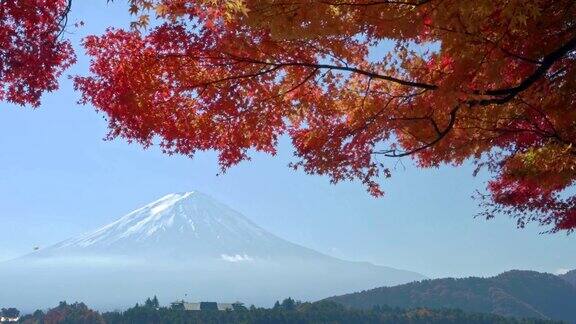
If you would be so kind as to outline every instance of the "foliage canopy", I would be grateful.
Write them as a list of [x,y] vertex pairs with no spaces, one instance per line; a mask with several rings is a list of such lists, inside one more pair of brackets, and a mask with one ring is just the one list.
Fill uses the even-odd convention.
[[[364,183],[371,195],[383,195],[377,180],[391,175],[390,160],[410,156],[422,167],[434,167],[444,164],[459,165],[470,159],[493,175],[482,198],[486,218],[503,212],[517,218],[519,227],[533,220],[555,231],[576,229],[576,197],[568,191],[576,179],[576,7],[573,0],[489,0],[478,1],[436,0],[130,0],[132,13],[136,16],[132,30],[110,29],[103,35],[86,37],[84,45],[92,60],[90,74],[74,78],[84,104],[91,104],[109,117],[110,137],[123,137],[149,146],[158,138],[165,153],[191,155],[200,150],[217,150],[223,170],[248,158],[249,149],[275,154],[278,138],[283,135],[291,137],[298,160],[291,165],[312,174],[329,175],[333,182],[356,179]],[[0,44],[6,43],[6,30],[13,31],[28,44],[47,46],[36,59],[42,77],[18,72],[22,61],[9,53],[1,56],[0,98],[18,103],[38,105],[39,91],[55,89],[55,77],[74,60],[68,42],[56,39],[68,1],[17,0],[38,7],[51,4],[21,23],[16,9],[0,10]],[[18,41],[9,41],[8,52],[31,48]],[[40,12],[42,32],[30,27]]]

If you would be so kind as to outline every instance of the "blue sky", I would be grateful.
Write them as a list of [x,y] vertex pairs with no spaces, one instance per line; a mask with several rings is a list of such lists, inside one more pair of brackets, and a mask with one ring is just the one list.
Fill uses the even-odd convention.
[[[399,160],[392,178],[383,182],[386,196],[377,200],[369,196],[361,185],[354,183],[330,185],[328,179],[292,171],[286,166],[293,159],[288,139],[282,139],[278,156],[255,155],[253,161],[244,163],[219,176],[215,155],[211,153],[198,154],[194,159],[164,155],[156,148],[146,150],[122,140],[102,141],[107,131],[105,119],[91,107],[77,105],[78,94],[73,91],[69,80],[63,77],[60,91],[44,96],[41,108],[34,110],[0,102],[0,261],[30,252],[34,246],[45,246],[96,228],[168,193],[196,190],[206,193],[236,209],[266,229],[284,238],[334,256],[417,271],[431,277],[481,275],[489,275],[515,268],[554,272],[559,270],[576,268],[576,236],[538,234],[544,229],[533,226],[523,230],[515,229],[515,221],[502,217],[489,221],[474,218],[477,202],[470,198],[476,189],[483,189],[487,175],[472,178],[472,167],[421,170],[414,168],[409,159]],[[109,5],[101,1],[75,1],[70,24],[82,19],[87,24],[79,30],[70,25],[69,34],[78,50],[79,62],[67,74],[86,74],[88,61],[77,44],[84,35],[102,33],[107,25],[126,26],[130,20],[123,0]]]

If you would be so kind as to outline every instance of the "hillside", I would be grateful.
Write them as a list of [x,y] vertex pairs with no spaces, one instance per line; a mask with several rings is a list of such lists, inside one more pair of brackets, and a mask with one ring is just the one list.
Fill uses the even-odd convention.
[[528,271],[513,270],[491,278],[480,278],[474,277],[459,279],[448,278],[444,279],[427,280],[391,287],[385,287],[334,297],[327,299],[353,308],[368,309],[376,305],[384,305],[407,308],[421,307],[438,308],[458,308],[465,311],[490,313],[504,316],[525,317],[560,320],[576,323],[576,288],[560,278],[551,274]]
[[576,269],[568,272],[566,274],[560,275],[561,278],[567,281],[576,287]]

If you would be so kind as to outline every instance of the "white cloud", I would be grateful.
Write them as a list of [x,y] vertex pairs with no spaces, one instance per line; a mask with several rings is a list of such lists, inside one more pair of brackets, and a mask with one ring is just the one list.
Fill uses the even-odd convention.
[[246,254],[242,255],[238,254],[231,256],[232,255],[222,254],[221,256],[222,260],[229,262],[235,262],[252,261],[253,259],[247,255]]
[[555,269],[554,274],[558,275],[562,275],[565,274],[571,270],[569,269],[564,268],[560,268],[556,270]]

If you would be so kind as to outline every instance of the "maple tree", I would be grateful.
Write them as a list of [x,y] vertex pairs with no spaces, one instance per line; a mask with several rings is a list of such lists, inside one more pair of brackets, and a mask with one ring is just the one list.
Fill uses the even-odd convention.
[[70,42],[61,37],[66,21],[71,2],[67,0],[0,0],[0,101],[6,101],[22,105],[39,106],[42,93],[46,91],[52,91],[58,88],[57,80],[61,73],[76,60]]
[[388,158],[412,157],[420,167],[435,167],[443,164],[460,165],[468,159],[493,173],[485,195],[480,195],[486,218],[502,213],[515,217],[521,227],[531,220],[550,227],[552,232],[576,229],[576,196],[570,192],[576,178],[576,6],[573,0],[486,0],[476,1],[436,0],[230,0],[129,0],[132,14],[138,15],[131,30],[109,29],[104,35],[87,37],[83,43],[92,60],[89,75],[75,77],[75,85],[82,95],[82,102],[104,112],[109,120],[110,138],[123,137],[149,147],[158,141],[165,153],[191,155],[200,150],[217,150],[223,170],[248,158],[250,149],[275,155],[278,137],[290,135],[298,160],[291,165],[311,174],[329,175],[333,182],[358,179],[376,196],[383,195],[377,180],[391,175]]

